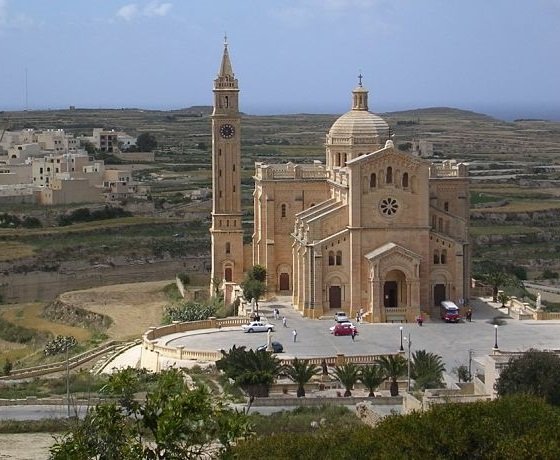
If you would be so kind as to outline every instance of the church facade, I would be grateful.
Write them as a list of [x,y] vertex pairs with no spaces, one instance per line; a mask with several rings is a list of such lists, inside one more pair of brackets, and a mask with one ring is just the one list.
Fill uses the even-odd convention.
[[213,153],[212,276],[228,283],[240,283],[244,271],[258,263],[267,269],[267,289],[270,294],[291,295],[294,307],[307,317],[317,318],[341,310],[353,316],[362,311],[366,320],[375,322],[412,321],[423,311],[429,312],[443,300],[451,300],[459,304],[469,297],[470,278],[469,217],[469,182],[467,166],[453,161],[434,163],[410,153],[399,151],[393,143],[389,126],[383,119],[369,111],[368,92],[361,81],[352,92],[351,110],[336,120],[325,137],[326,162],[273,164],[255,163],[254,230],[251,246],[242,244],[239,165],[240,161],[240,116],[238,110],[238,89],[226,45],[219,74],[214,84]]

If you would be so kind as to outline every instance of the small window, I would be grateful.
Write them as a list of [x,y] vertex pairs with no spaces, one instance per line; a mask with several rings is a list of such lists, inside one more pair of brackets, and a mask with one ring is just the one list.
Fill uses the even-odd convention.
[[223,176],[222,175],[222,171],[220,168],[219,173],[219,177]]
[[409,178],[408,173],[405,172],[402,177],[402,187],[404,188],[408,188],[409,184]]
[[335,265],[335,259],[334,252],[332,251],[330,251],[328,257],[328,262],[329,266],[331,266]]
[[341,164],[341,154],[339,153],[335,154],[337,155],[336,166],[340,166]]
[[219,198],[222,198],[222,191],[219,191]]
[[444,219],[440,218],[438,220],[438,228],[440,232],[443,232],[444,231],[443,224],[443,220]]
[[436,216],[432,216],[432,229],[435,230],[436,230],[437,224],[437,218]]
[[341,251],[337,251],[336,256],[336,265],[342,265],[342,253]]
[[446,264],[447,255],[447,251],[445,249],[441,251],[441,256],[440,260],[441,264]]
[[233,185],[233,190],[234,194],[236,191],[236,187],[237,186]]
[[386,183],[388,184],[392,183],[393,179],[393,176],[392,167],[388,166],[386,172]]
[[230,254],[231,250],[231,247],[230,242],[226,242],[225,247],[225,252],[226,254]]
[[281,217],[284,218],[286,217],[286,204],[282,204],[281,207]]
[[435,250],[433,256],[433,263],[435,264],[439,264],[440,262],[439,251]]
[[376,186],[376,174],[374,173],[373,172],[370,176],[370,188],[375,188]]
[[236,167],[235,162],[232,166],[232,169],[234,173],[236,171]]
[[444,209],[446,212],[449,211],[449,202],[444,202]]

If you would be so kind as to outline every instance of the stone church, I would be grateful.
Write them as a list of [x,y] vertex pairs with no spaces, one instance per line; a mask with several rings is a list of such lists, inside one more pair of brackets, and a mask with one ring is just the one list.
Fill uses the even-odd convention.
[[240,172],[241,154],[241,138],[238,82],[234,75],[226,43],[219,72],[214,82],[214,109],[212,117],[212,150],[213,202],[211,235],[212,243],[212,280],[223,281],[226,288],[242,281],[246,270],[256,263],[266,267],[268,294],[291,295],[294,308],[307,317],[318,318],[342,309],[353,317],[361,310],[366,320],[374,322],[413,321],[421,311],[430,312],[443,300],[453,300],[459,305],[469,297],[470,280],[469,215],[469,182],[467,166],[453,161],[433,162],[397,149],[392,140],[390,127],[382,118],[369,111],[368,93],[360,76],[358,86],[352,91],[351,110],[337,119],[325,137],[325,163],[301,164],[272,164],[256,163],[254,177],[254,231],[251,245],[243,245]]

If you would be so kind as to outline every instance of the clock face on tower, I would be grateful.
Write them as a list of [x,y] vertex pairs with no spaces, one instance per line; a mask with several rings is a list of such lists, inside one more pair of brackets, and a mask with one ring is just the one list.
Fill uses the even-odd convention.
[[223,124],[222,126],[221,124],[219,131],[221,136],[226,139],[230,139],[234,136],[235,132],[235,127],[230,124]]

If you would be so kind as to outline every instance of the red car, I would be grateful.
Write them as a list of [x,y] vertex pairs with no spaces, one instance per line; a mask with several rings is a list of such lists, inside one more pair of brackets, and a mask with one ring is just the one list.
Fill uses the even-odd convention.
[[354,330],[357,336],[358,332],[357,328],[350,323],[346,322],[348,323],[339,323],[335,324],[334,328],[333,333],[336,336],[347,335],[352,335],[352,334]]

